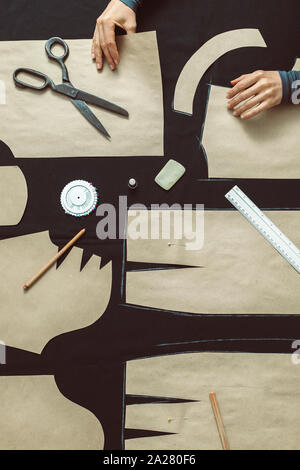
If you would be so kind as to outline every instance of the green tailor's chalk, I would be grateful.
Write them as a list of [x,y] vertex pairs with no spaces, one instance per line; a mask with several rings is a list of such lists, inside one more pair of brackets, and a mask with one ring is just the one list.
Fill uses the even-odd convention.
[[166,190],[170,190],[178,181],[184,174],[186,170],[183,165],[172,159],[171,158],[155,178],[155,182],[161,187]]

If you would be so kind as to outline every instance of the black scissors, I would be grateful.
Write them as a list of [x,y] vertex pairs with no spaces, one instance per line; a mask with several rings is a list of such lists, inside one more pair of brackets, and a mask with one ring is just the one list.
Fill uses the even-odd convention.
[[[50,86],[52,90],[69,97],[74,105],[87,120],[102,133],[109,138],[110,135],[91,110],[86,103],[94,105],[127,117],[129,116],[128,112],[124,109],[110,102],[93,95],[85,92],[74,87],[70,81],[68,71],[64,62],[67,58],[69,54],[69,47],[65,41],[58,37],[53,37],[47,41],[45,46],[46,52],[49,58],[58,62],[62,69],[62,84],[56,85],[54,83],[48,76],[40,72],[26,68],[19,68],[14,72],[13,77],[16,85],[20,87],[33,89],[39,91],[43,90]],[[40,86],[31,85],[20,80],[17,76],[21,73],[29,75],[45,80],[44,83]],[[64,52],[61,56],[57,56],[52,53],[51,49],[55,44],[59,44],[64,48]]]

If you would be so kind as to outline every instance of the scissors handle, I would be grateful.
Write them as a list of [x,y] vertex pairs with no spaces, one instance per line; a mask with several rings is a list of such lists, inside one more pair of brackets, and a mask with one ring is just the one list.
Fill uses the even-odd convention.
[[[48,56],[51,60],[53,60],[57,61],[60,65],[62,69],[62,76],[63,82],[69,82],[69,77],[67,69],[64,63],[69,54],[69,48],[67,43],[62,39],[58,37],[53,37],[48,40],[45,45],[45,49]],[[64,51],[62,55],[60,56],[55,55],[52,51],[52,47],[57,44],[63,47]]]
[[[13,78],[17,86],[24,88],[29,88],[31,89],[40,91],[46,89],[50,85],[52,89],[55,86],[51,79],[46,75],[40,72],[31,69],[25,68],[19,68],[14,71]],[[43,80],[43,82],[40,86],[27,83],[19,79],[18,76],[20,73],[27,75]]]

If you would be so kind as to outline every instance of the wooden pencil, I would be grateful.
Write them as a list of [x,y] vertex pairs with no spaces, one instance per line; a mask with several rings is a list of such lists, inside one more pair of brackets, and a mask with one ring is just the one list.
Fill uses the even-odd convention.
[[24,285],[24,290],[28,290],[33,284],[45,274],[48,270],[67,250],[73,246],[76,242],[86,231],[85,229],[82,229],[79,233],[62,248],[45,266],[28,282]]
[[218,405],[216,397],[216,395],[214,392],[210,392],[209,396],[216,421],[219,434],[223,449],[224,450],[230,450],[229,444],[228,441],[223,423],[220,411]]

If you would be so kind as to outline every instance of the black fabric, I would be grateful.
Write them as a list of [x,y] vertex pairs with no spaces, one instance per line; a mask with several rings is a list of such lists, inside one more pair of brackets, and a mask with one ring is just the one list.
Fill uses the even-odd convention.
[[[124,429],[126,360],[167,354],[202,351],[284,353],[291,353],[291,342],[297,338],[300,327],[300,315],[192,315],[134,306],[125,304],[126,269],[130,267],[126,260],[126,244],[122,240],[101,241],[96,238],[95,230],[98,219],[94,214],[83,220],[65,216],[58,203],[58,196],[65,184],[74,179],[91,180],[99,188],[102,202],[117,203],[119,195],[128,195],[128,204],[139,202],[148,206],[152,203],[203,203],[207,209],[233,210],[223,195],[237,183],[261,208],[298,210],[300,206],[299,180],[208,179],[207,161],[199,143],[203,123],[209,83],[226,85],[238,75],[260,69],[290,70],[300,52],[299,22],[300,4],[293,1],[245,0],[241,2],[218,0],[145,0],[138,12],[138,31],[157,30],[163,82],[165,127],[164,136],[164,155],[182,163],[188,169],[184,177],[168,194],[154,183],[154,177],[166,162],[162,157],[101,158],[21,159],[17,161],[27,180],[29,193],[28,203],[22,222],[16,227],[0,227],[0,239],[27,234],[49,229],[52,241],[60,247],[83,226],[87,228],[87,235],[77,244],[86,250],[86,258],[93,253],[102,256],[102,265],[113,260],[113,287],[109,305],[103,316],[92,326],[53,338],[45,347],[41,355],[19,350],[10,345],[7,354],[7,365],[0,366],[0,375],[54,374],[58,387],[65,396],[91,410],[100,420],[104,429],[106,449],[124,448],[124,437],[138,437],[138,431]],[[92,38],[95,21],[108,2],[98,0],[13,0],[5,0],[0,3],[0,40],[20,40],[47,39],[52,36],[67,38]],[[249,48],[230,52],[215,63],[206,73],[197,89],[193,116],[187,116],[173,112],[172,105],[176,81],[185,63],[198,48],[213,36],[227,30],[246,27],[259,28],[269,48]],[[0,146],[0,165],[15,164],[14,157],[3,142]],[[128,180],[133,174],[139,183],[138,190],[129,192],[127,185]],[[5,58],[0,56],[0,68]]]

